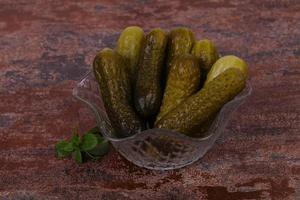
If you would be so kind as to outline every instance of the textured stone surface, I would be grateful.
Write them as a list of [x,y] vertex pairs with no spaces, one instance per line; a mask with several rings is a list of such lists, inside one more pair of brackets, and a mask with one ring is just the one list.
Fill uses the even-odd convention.
[[[213,0],[209,1],[152,1],[148,0],[128,1],[105,0],[96,2],[91,0],[78,3],[69,1],[19,0],[21,1],[1,0],[0,5],[0,199],[172,199],[300,199],[300,97],[300,4],[299,0],[238,1]],[[82,131],[95,124],[88,110],[72,98],[71,91],[77,81],[90,67],[94,54],[101,48],[114,45],[119,32],[128,25],[140,25],[146,30],[156,27],[168,29],[178,26],[187,26],[194,30],[198,38],[209,38],[215,41],[222,54],[234,54],[246,59],[250,66],[250,78],[253,88],[253,94],[233,117],[224,134],[220,137],[215,145],[201,160],[190,166],[178,170],[162,172],[138,168],[124,159],[113,149],[100,162],[89,162],[79,166],[69,159],[59,160],[55,158],[53,149],[56,142],[61,139],[70,137],[72,128],[79,125]]]

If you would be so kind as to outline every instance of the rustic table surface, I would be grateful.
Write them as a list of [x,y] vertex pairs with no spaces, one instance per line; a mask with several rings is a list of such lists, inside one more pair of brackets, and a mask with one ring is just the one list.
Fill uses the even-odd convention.
[[[155,1],[145,0],[123,1],[110,0],[73,2],[68,1],[0,0],[0,7],[0,199],[183,199],[226,199],[230,200],[245,199],[300,199],[300,36],[300,0],[238,1],[213,0],[207,1]],[[153,171],[137,167],[124,159],[112,147],[103,160],[77,165],[70,159],[58,160],[54,153],[54,145],[58,140],[69,138],[73,127],[78,125],[82,132],[95,125],[92,115],[87,108],[73,98],[71,92],[77,81],[89,70],[95,53],[103,47],[113,47],[121,30],[128,25],[140,25],[147,31],[155,27],[169,29],[180,26],[190,27],[196,34],[198,38],[209,38],[215,41],[222,55],[235,54],[247,60],[250,70],[250,81],[253,87],[253,94],[247,101],[233,116],[225,131],[213,147],[201,160],[185,168],[171,171]]]

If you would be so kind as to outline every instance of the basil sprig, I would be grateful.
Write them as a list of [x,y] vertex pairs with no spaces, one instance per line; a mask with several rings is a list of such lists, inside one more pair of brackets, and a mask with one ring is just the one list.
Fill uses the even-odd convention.
[[98,128],[96,127],[91,129],[80,137],[77,132],[78,131],[73,131],[73,136],[70,141],[64,140],[60,141],[55,145],[55,149],[57,157],[60,158],[64,158],[68,156],[72,155],[72,158],[78,163],[82,163],[85,157],[86,158],[90,158],[94,160],[97,160],[103,157],[108,151],[109,146],[108,142],[101,134]]

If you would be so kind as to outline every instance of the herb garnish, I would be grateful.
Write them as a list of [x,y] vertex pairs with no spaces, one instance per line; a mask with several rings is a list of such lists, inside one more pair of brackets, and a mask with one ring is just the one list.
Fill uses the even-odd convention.
[[58,158],[63,158],[72,155],[72,158],[78,163],[82,163],[85,157],[86,158],[90,158],[94,160],[97,160],[101,158],[107,153],[109,145],[107,140],[102,136],[98,128],[99,127],[95,127],[86,132],[81,138],[78,134],[78,131],[76,130],[73,131],[73,136],[70,141],[63,140],[58,142],[55,146],[55,150]]

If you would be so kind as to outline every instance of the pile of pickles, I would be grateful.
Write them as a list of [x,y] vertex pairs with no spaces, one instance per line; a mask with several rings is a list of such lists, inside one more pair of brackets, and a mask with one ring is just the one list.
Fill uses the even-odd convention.
[[149,128],[158,128],[169,129],[193,137],[204,137],[214,119],[224,104],[231,100],[245,88],[248,71],[247,64],[241,58],[231,55],[221,57],[212,41],[205,39],[197,41],[192,31],[187,28],[176,28],[168,32],[158,28],[152,30],[146,34],[140,27],[132,26],[124,29],[119,38],[115,49],[105,48],[96,54],[93,64],[93,71],[99,85],[104,105],[112,126],[117,137],[127,137]]

